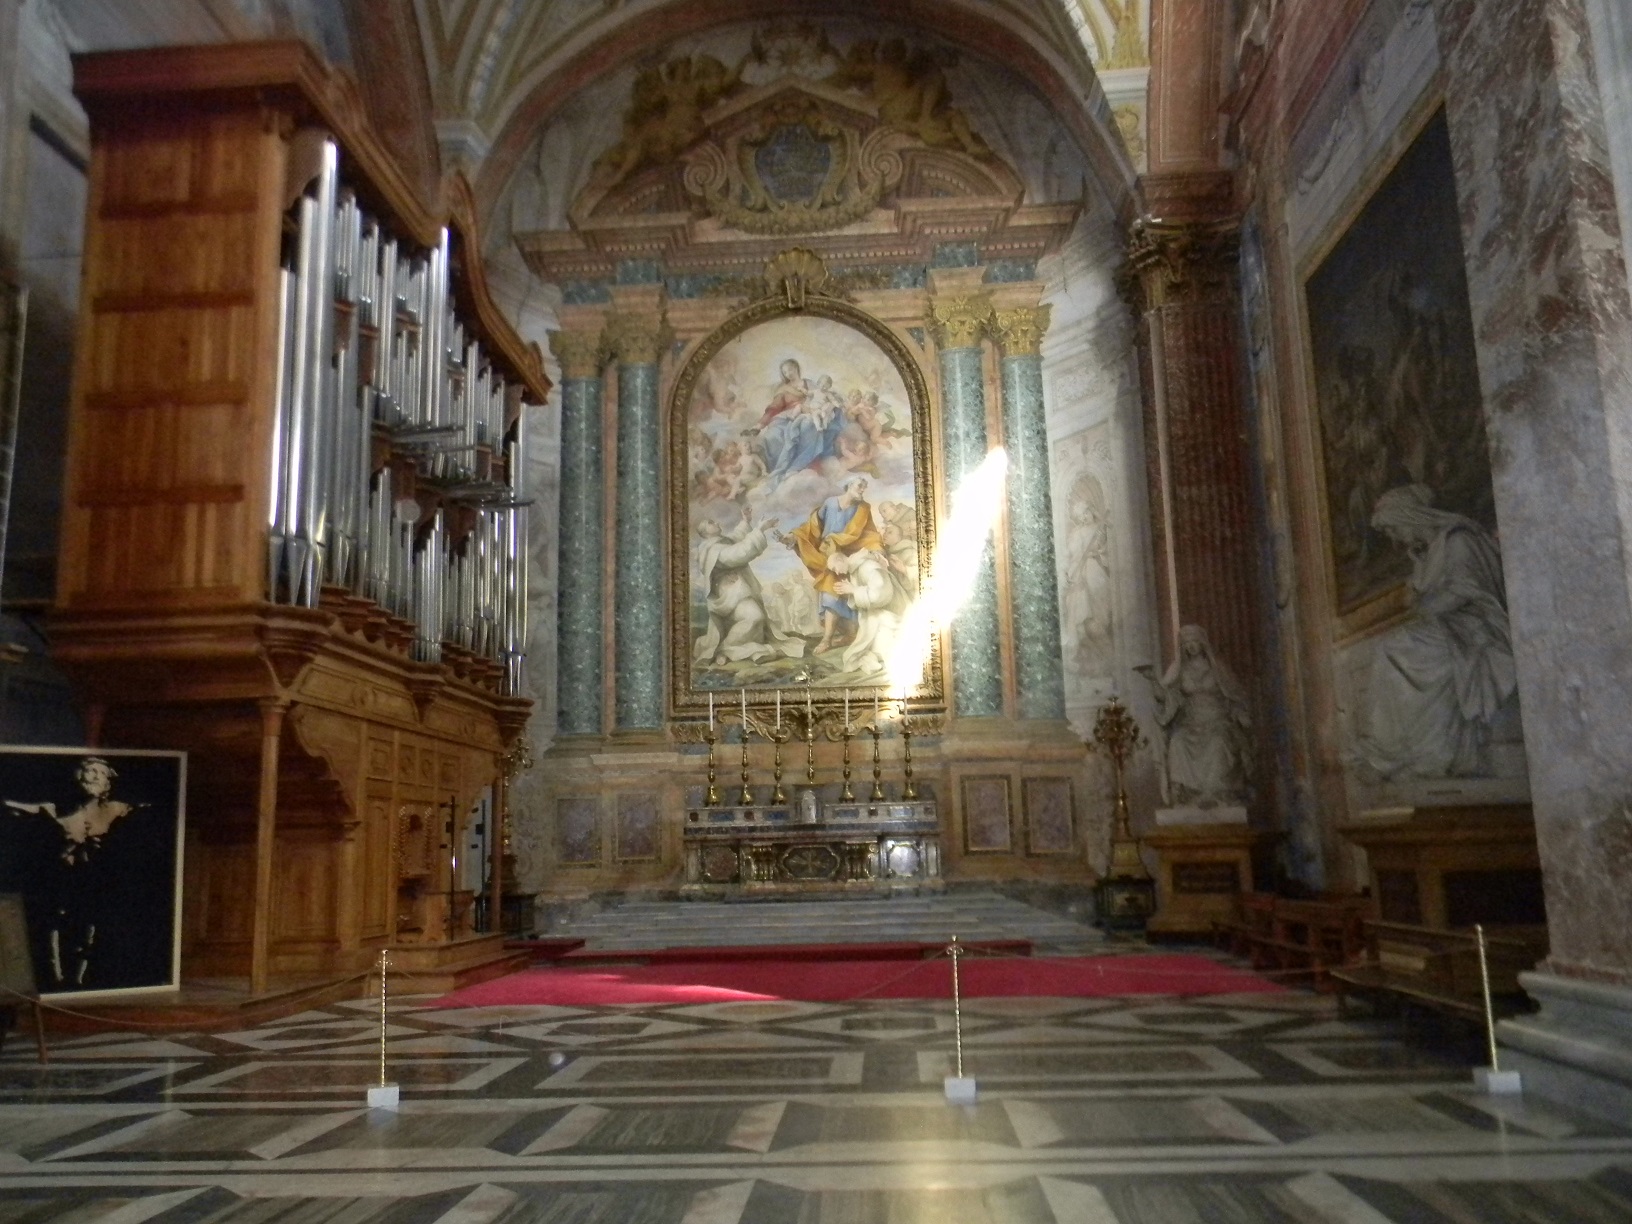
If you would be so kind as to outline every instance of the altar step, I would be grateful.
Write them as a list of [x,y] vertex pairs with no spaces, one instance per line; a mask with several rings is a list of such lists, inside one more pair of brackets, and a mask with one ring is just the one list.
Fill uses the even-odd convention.
[[996,893],[962,890],[953,893],[887,898],[850,898],[815,901],[712,902],[689,900],[660,902],[632,900],[584,917],[556,922],[547,933],[551,939],[583,939],[578,958],[597,953],[679,948],[896,943],[944,943],[956,934],[962,942],[1028,941],[1037,953],[1090,951],[1104,941],[1101,933],[1091,926]]

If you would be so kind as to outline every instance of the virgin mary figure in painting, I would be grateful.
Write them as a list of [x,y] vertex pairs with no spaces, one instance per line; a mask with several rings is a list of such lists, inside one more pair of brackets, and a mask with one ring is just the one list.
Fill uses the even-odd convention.
[[758,423],[757,449],[768,472],[766,479],[767,492],[773,491],[789,476],[833,455],[846,421],[842,399],[832,389],[832,378],[825,375],[814,383],[803,377],[799,362],[787,358],[780,365],[781,380]]
[[1430,489],[1415,483],[1390,490],[1378,500],[1371,525],[1409,551],[1413,567],[1408,586],[1415,600],[1411,618],[1377,639],[1371,671],[1369,729],[1360,744],[1360,764],[1381,778],[1494,777],[1490,751],[1492,722],[1517,691],[1499,548],[1482,526],[1466,516],[1433,507]]

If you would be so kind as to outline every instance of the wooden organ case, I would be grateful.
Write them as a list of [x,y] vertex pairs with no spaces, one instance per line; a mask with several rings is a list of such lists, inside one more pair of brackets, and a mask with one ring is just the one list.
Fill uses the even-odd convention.
[[[524,345],[493,305],[484,284],[468,189],[456,180],[447,221],[425,208],[368,126],[352,86],[297,42],[96,54],[75,60],[75,87],[92,120],[90,190],[53,650],[84,692],[93,744],[185,748],[191,755],[183,910],[183,979],[247,979],[250,993],[366,970],[388,946],[398,967],[443,980],[469,980],[503,967],[502,935],[473,932],[474,892],[453,874],[473,806],[490,786],[502,808],[503,761],[528,717],[521,687],[526,578],[522,403],[542,403],[549,387],[536,346]],[[497,829],[490,829],[492,897],[501,891]]]

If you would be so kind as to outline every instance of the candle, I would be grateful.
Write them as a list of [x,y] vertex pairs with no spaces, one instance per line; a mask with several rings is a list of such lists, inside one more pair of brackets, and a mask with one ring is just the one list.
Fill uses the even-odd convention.
[[778,687],[775,692],[775,724],[777,729],[780,730],[782,725],[781,708],[782,693]]
[[711,690],[708,695],[708,711],[709,729],[711,733],[715,730],[714,701]]
[[844,691],[844,715],[843,720],[846,727],[850,726],[850,691],[847,687]]
[[807,681],[806,700],[807,722],[812,714],[812,696],[810,684]]
[[746,689],[743,687],[739,690],[741,698],[741,713],[744,737],[747,735],[748,723],[746,696]]
[[880,691],[875,689],[874,715],[875,715],[874,721],[877,726],[881,715],[880,696]]

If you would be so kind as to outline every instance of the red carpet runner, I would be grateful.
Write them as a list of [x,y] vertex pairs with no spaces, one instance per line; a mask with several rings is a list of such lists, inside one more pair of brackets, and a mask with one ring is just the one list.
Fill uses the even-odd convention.
[[[763,961],[653,965],[590,969],[532,969],[450,993],[432,1005],[445,1008],[550,1004],[565,1006],[682,1004],[783,999],[818,1002],[843,1002],[858,999],[908,999],[951,998],[950,961],[944,958],[925,961]],[[965,957],[960,970],[961,992],[968,997],[1085,997],[1143,995],[1198,995],[1276,992],[1283,988],[1261,976],[1192,955],[1127,955],[1092,957],[1002,958]]]

